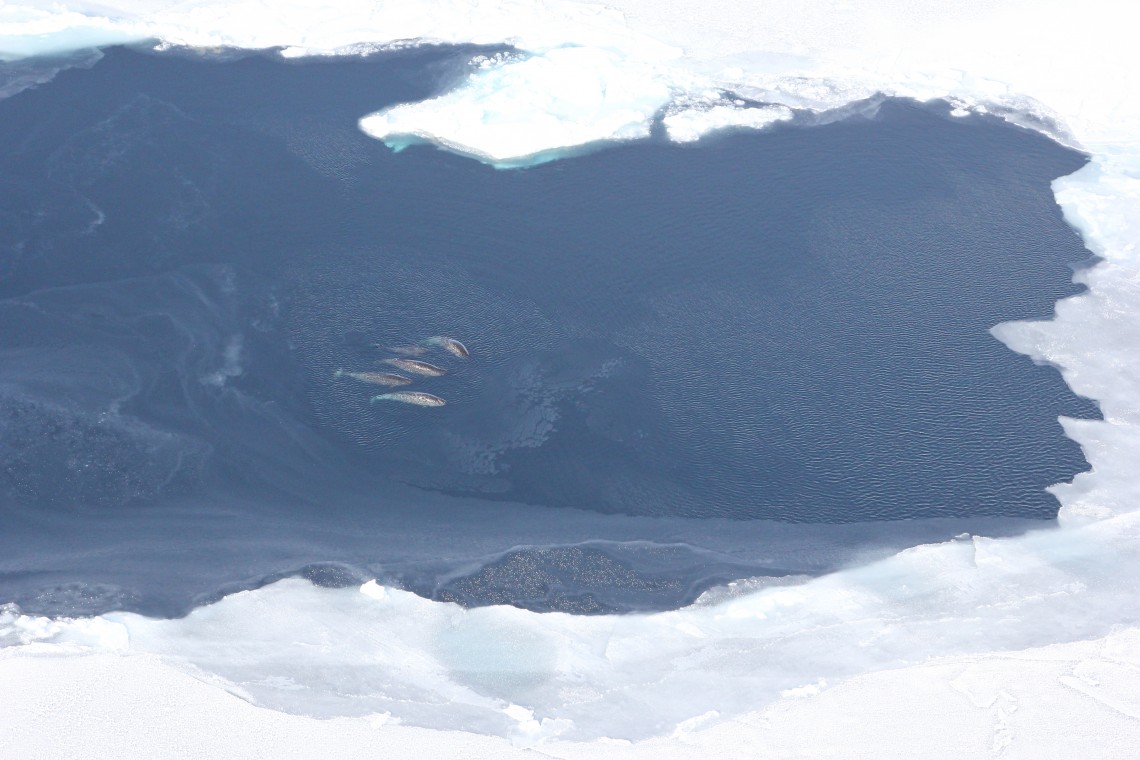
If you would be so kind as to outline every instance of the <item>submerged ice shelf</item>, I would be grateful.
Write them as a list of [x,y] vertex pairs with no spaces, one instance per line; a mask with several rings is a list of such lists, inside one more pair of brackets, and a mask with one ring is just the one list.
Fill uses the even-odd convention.
[[[331,21],[320,4],[295,0],[270,20],[256,3],[116,3],[5,7],[0,51],[18,55],[130,39],[156,38],[190,46],[285,47],[295,53],[352,53],[354,43],[388,44],[407,39],[510,44],[539,58],[572,42],[593,51],[565,57],[569,67],[602,60],[597,86],[606,88],[608,76],[633,84],[634,92],[611,101],[586,88],[569,100],[535,96],[563,76],[585,83],[582,71],[483,80],[512,92],[460,88],[399,113],[398,129],[494,159],[638,133],[674,92],[734,92],[755,101],[824,111],[881,92],[921,98],[943,97],[1041,129],[1090,151],[1092,164],[1055,185],[1059,203],[1101,263],[1076,275],[1090,292],[1060,303],[1053,321],[999,325],[994,333],[1015,350],[1058,366],[1072,389],[1100,402],[1105,421],[1063,421],[1069,434],[1081,444],[1094,470],[1052,490],[1061,498],[1060,528],[1013,539],[965,541],[924,547],[790,589],[766,589],[717,605],[635,618],[576,619],[497,609],[467,612],[366,585],[364,593],[315,589],[295,581],[235,596],[181,621],[154,621],[123,615],[83,621],[22,617],[10,610],[0,621],[3,711],[28,718],[4,735],[28,756],[55,740],[83,748],[104,719],[150,742],[173,734],[140,730],[157,705],[176,704],[179,716],[214,716],[228,727],[226,750],[241,755],[240,727],[274,728],[303,742],[339,741],[325,724],[254,709],[231,696],[290,709],[289,701],[331,686],[316,682],[331,664],[317,659],[279,662],[271,678],[248,652],[210,649],[211,635],[273,647],[292,640],[300,620],[338,636],[378,610],[400,606],[438,632],[437,650],[400,651],[404,690],[414,690],[428,704],[459,695],[470,707],[425,724],[495,733],[526,743],[548,738],[543,751],[557,756],[684,755],[749,745],[823,753],[836,741],[901,754],[902,722],[879,734],[849,719],[870,701],[897,706],[928,734],[945,736],[946,757],[993,750],[1037,757],[1074,757],[1076,740],[1100,742],[1107,757],[1126,757],[1138,744],[1138,707],[1127,688],[1138,664],[1136,570],[1140,488],[1133,466],[1140,447],[1140,369],[1135,348],[1140,341],[1140,181],[1138,55],[1111,3],[1021,2],[914,10],[909,4],[821,2],[751,5],[619,2],[627,15],[575,3],[473,3],[453,7],[350,3]],[[498,740],[396,727],[365,683],[364,719],[335,722],[337,733],[364,747],[371,741],[433,742],[474,755],[508,751]],[[654,738],[643,744],[558,743],[557,736],[615,736],[605,723],[632,701],[646,718],[628,734]],[[751,677],[768,680],[764,697],[725,689],[735,705],[723,705],[718,674],[745,671],[737,641],[744,634]],[[344,675],[389,642],[382,627],[354,630],[359,645],[338,662]],[[71,694],[109,696],[97,712],[45,715],[27,696],[73,706]],[[659,705],[639,703],[663,675],[671,682]],[[547,103],[533,121],[517,122],[527,102]],[[501,116],[514,121],[508,134],[484,127]],[[464,660],[463,642],[491,644]],[[159,698],[144,685],[150,677],[169,689]],[[565,112],[591,105],[594,121]],[[78,726],[83,735],[59,737],[62,725]],[[611,657],[629,665],[622,670],[598,664]],[[783,648],[774,658],[763,642],[778,641]],[[168,724],[172,732],[211,723]],[[774,659],[800,669],[769,670]],[[946,695],[962,701],[942,711]],[[559,639],[573,654],[561,661]]]

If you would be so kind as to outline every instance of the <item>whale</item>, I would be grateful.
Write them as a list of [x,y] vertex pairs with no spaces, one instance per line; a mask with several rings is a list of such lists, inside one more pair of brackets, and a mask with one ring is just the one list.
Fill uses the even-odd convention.
[[438,407],[446,405],[446,400],[428,393],[413,391],[400,391],[373,396],[371,400],[372,404],[378,401],[394,401],[421,406],[430,407]]
[[391,386],[399,386],[411,384],[412,380],[404,376],[392,373],[368,372],[354,372],[338,369],[334,374],[335,378],[343,377],[347,377],[364,382],[373,384]]
[[412,359],[397,358],[383,359],[385,363],[411,373],[427,376],[441,376],[446,374],[446,370],[426,362]]
[[470,357],[470,353],[464,344],[457,340],[446,336],[435,336],[424,341],[429,345],[438,346],[457,357],[465,359]]

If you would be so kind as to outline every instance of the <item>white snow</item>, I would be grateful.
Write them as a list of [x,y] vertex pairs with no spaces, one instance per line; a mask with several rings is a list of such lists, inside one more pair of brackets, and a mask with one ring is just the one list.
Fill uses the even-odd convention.
[[235,595],[179,621],[154,621],[123,613],[82,621],[32,619],[9,609],[0,619],[0,746],[17,757],[349,757],[365,755],[507,757],[532,744],[554,757],[913,757],[918,746],[923,757],[1126,758],[1140,752],[1140,583],[1140,350],[1140,47],[1116,0],[918,0],[614,1],[610,7],[552,0],[481,0],[448,2],[112,0],[106,3],[15,3],[0,7],[0,56],[11,58],[131,39],[201,47],[282,47],[286,54],[352,54],[409,40],[514,44],[521,54],[474,65],[469,79],[433,99],[362,116],[364,129],[397,145],[411,136],[495,163],[523,163],[601,141],[641,137],[660,112],[672,139],[689,140],[717,127],[767,124],[785,108],[831,110],[876,93],[951,100],[963,112],[985,109],[1089,151],[1091,165],[1054,183],[1059,204],[1102,263],[1077,275],[1090,292],[1060,303],[1051,321],[997,325],[993,332],[1013,349],[1059,366],[1071,388],[1102,403],[1105,421],[1063,421],[1094,469],[1053,490],[1062,501],[1061,528],[1012,539],[971,539],[924,547],[799,585],[762,589],[718,602],[651,616],[578,618],[498,608],[466,611],[370,584],[358,591],[318,589],[294,580]]
[[653,115],[670,101],[671,90],[648,66],[632,65],[628,59],[609,50],[576,46],[551,49],[542,54],[507,60],[476,68],[467,81],[453,91],[424,102],[399,105],[361,119],[361,130],[374,137],[398,143],[402,137],[416,137],[501,165],[546,155],[550,151],[587,145],[595,141],[643,138],[649,136]]
[[792,118],[793,112],[785,106],[746,107],[741,100],[735,103],[704,105],[682,108],[663,117],[662,121],[671,140],[681,143],[693,142],[712,131],[734,127],[757,129]]
[[208,678],[155,655],[68,651],[40,646],[32,650],[0,649],[0,732],[7,755],[20,758],[183,758],[252,759],[418,757],[477,758],[642,758],[647,759],[734,757],[774,760],[793,758],[922,758],[953,760],[965,758],[1131,758],[1140,744],[1140,706],[1134,686],[1140,673],[1140,637],[1134,629],[1098,639],[1016,652],[944,659],[856,677],[819,693],[783,698],[736,720],[717,723],[698,720],[669,735],[640,742],[606,739],[586,743],[551,740],[534,751],[497,736],[403,726],[382,713],[358,718],[315,719],[261,708]]

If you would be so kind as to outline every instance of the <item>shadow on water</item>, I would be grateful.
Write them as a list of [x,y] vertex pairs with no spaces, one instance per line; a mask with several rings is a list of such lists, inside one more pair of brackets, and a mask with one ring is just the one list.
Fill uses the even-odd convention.
[[[714,584],[752,575],[818,574],[867,556],[968,531],[997,535],[1049,524],[1058,504],[1043,488],[1087,467],[1076,445],[1063,437],[1057,416],[1096,417],[1096,406],[1069,393],[1056,372],[1006,350],[987,331],[1004,320],[1049,318],[1056,300],[1077,293],[1070,267],[1088,255],[1055,206],[1048,182],[1080,167],[1083,158],[1025,130],[893,100],[834,125],[727,134],[682,148],[656,138],[521,170],[501,171],[422,145],[395,154],[356,130],[357,118],[388,104],[425,97],[461,74],[474,49],[444,47],[355,60],[283,63],[259,55],[218,62],[113,49],[97,64],[0,102],[0,460],[0,595],[34,611],[89,612],[119,607],[176,615],[222,591],[300,572],[323,584],[379,576],[437,599],[589,613],[679,606]],[[410,345],[448,373],[391,389],[335,373],[400,371],[383,362]],[[449,402],[435,409],[369,399],[394,389],[429,392]],[[440,333],[463,339],[473,354],[465,361],[423,342]]]

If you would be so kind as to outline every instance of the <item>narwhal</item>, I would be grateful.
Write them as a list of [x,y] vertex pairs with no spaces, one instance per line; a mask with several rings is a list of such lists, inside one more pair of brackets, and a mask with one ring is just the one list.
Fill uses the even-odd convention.
[[446,374],[446,370],[426,362],[412,359],[396,358],[384,359],[383,362],[411,373],[428,376],[441,376]]
[[410,384],[412,380],[404,376],[392,373],[366,372],[349,372],[342,369],[337,369],[334,374],[334,377],[338,378],[343,376],[364,382],[378,385],[395,386],[400,386]]
[[465,359],[470,357],[470,353],[464,344],[457,340],[446,336],[434,336],[424,341],[428,345],[437,346],[442,348],[457,357]]
[[416,391],[402,391],[377,395],[372,397],[371,402],[373,403],[384,400],[401,402],[416,405],[428,407],[440,407],[446,405],[446,400],[428,393]]

